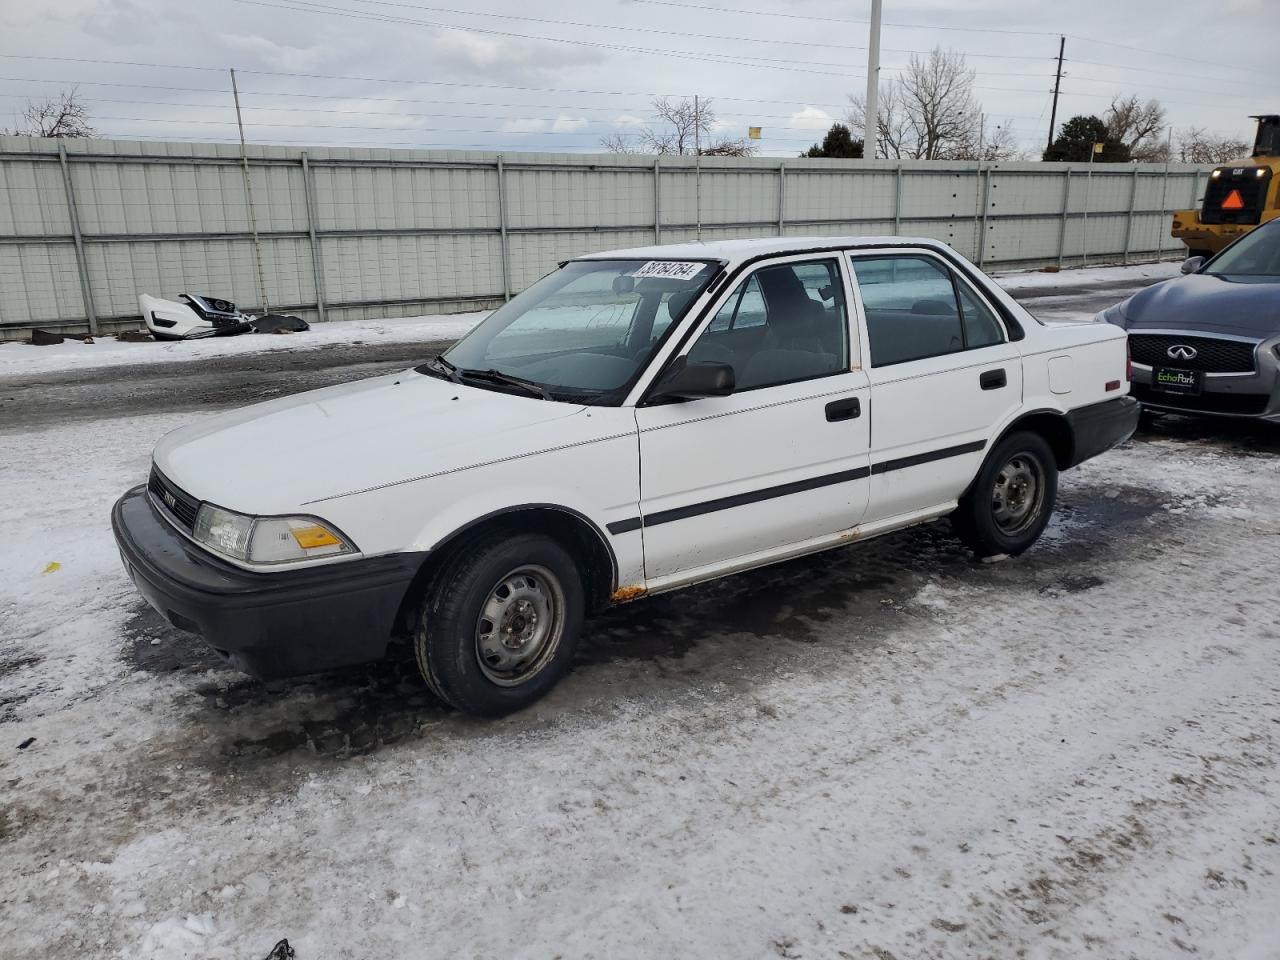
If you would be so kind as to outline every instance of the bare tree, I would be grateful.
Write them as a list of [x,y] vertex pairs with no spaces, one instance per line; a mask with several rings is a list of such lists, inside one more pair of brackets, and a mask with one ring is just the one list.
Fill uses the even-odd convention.
[[601,144],[607,151],[617,153],[641,153],[665,155],[693,155],[696,149],[704,156],[750,156],[755,150],[748,140],[723,137],[713,138],[713,131],[719,123],[711,101],[705,99],[658,97],[651,102],[655,122],[631,135],[620,133],[602,137]]
[[1179,135],[1176,148],[1179,159],[1183,162],[1202,164],[1218,164],[1246,158],[1250,155],[1251,146],[1247,141],[1212,135],[1202,128],[1191,126]]
[[1013,159],[1019,156],[1020,149],[1011,121],[1007,120],[999,124],[981,123],[979,128],[972,131],[969,136],[958,142],[948,159],[992,161],[1004,161]]
[[80,97],[77,87],[39,101],[29,101],[22,114],[22,122],[11,132],[16,135],[55,138],[81,138],[94,136],[95,130],[89,123],[89,108]]
[[1168,148],[1163,136],[1166,126],[1166,111],[1159,101],[1151,99],[1143,103],[1136,96],[1122,97],[1118,95],[1113,97],[1110,105],[1103,117],[1110,139],[1124,144],[1128,149],[1133,160],[1143,162],[1156,162],[1168,159]]
[[[926,57],[912,55],[905,70],[880,88],[877,124],[877,156],[917,159],[960,159],[976,155],[982,109],[972,93],[976,72],[968,68],[963,53],[935,47]],[[865,101],[854,96],[849,117],[851,125],[860,129],[865,123]]]

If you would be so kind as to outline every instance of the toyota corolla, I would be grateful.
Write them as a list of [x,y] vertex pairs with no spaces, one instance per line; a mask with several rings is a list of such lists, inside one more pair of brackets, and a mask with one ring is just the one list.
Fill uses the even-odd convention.
[[1036,542],[1053,512],[1058,473],[1128,438],[1137,424],[1137,403],[1127,396],[1125,337],[1103,324],[1042,325],[948,246],[932,240],[815,238],[730,241],[617,251],[569,261],[494,313],[446,353],[413,370],[277,400],[200,421],[166,436],[156,448],[150,478],[118,501],[113,519],[122,557],[141,593],[173,624],[202,635],[231,662],[263,677],[300,673],[381,657],[395,635],[410,640],[426,684],[456,708],[489,715],[532,703],[568,671],[586,614],[605,605],[665,591],[945,517],[977,555],[1019,554]]

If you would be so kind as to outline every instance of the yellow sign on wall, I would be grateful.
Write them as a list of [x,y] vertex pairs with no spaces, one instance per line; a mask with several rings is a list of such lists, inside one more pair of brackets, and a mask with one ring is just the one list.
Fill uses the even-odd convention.
[[759,140],[762,136],[762,128],[753,126],[748,128],[748,138],[754,140]]

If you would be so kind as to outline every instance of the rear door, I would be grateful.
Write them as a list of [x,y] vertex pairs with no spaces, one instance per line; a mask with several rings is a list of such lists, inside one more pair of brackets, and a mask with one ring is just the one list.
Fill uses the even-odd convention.
[[855,280],[855,302],[867,336],[865,357],[871,392],[872,485],[867,520],[871,522],[927,509],[960,497],[978,470],[992,429],[1018,409],[1022,400],[1021,354],[1009,340],[996,312],[981,294],[941,258],[924,250],[899,252],[850,253],[849,260]]
[[869,475],[868,383],[848,308],[849,289],[839,253],[769,262],[742,276],[720,300],[684,350],[689,362],[727,363],[734,368],[738,387],[731,396],[637,406],[641,468],[641,501],[646,577],[652,589],[748,565],[793,546],[858,525],[867,504]]

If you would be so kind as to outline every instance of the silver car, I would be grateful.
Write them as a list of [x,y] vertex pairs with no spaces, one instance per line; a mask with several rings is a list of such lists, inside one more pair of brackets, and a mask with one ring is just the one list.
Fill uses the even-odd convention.
[[1280,222],[1278,218],[1250,232],[1209,260],[1194,256],[1183,263],[1181,276],[1147,288],[1100,313],[1097,318],[1128,330],[1133,372],[1132,393],[1145,407],[1158,411],[1266,419],[1280,423]]

